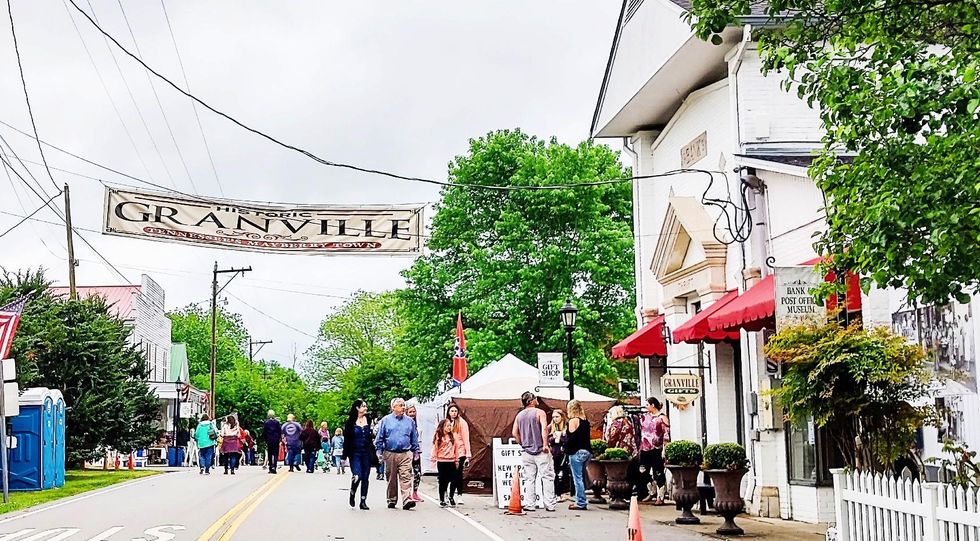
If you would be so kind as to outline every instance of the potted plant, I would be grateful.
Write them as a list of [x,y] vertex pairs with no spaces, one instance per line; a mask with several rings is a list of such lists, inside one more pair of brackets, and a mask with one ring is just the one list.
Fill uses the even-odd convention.
[[629,509],[629,504],[626,500],[630,497],[631,487],[627,479],[627,473],[630,456],[626,450],[621,448],[609,448],[600,456],[598,461],[605,467],[608,489],[611,499],[608,509],[619,510]]
[[[607,445],[606,441],[601,439],[591,439],[591,453],[595,460],[589,460],[586,465],[586,473],[593,492],[593,496],[588,503],[599,504],[604,504],[608,501],[603,497],[602,492],[606,485],[606,471],[604,465],[597,460],[606,451]],[[586,484],[587,488],[590,485]]]
[[705,473],[709,475],[715,488],[714,508],[724,517],[726,522],[715,531],[721,535],[741,535],[745,532],[734,523],[734,517],[744,509],[744,502],[740,493],[741,481],[747,470],[748,462],[744,447],[735,443],[720,443],[710,445],[705,448],[703,466]]
[[674,500],[682,510],[681,515],[674,520],[678,524],[700,524],[700,519],[691,513],[691,508],[699,499],[697,479],[703,460],[703,454],[701,446],[693,441],[680,440],[668,443],[665,447],[664,452],[666,466],[671,472],[674,485],[673,494]]

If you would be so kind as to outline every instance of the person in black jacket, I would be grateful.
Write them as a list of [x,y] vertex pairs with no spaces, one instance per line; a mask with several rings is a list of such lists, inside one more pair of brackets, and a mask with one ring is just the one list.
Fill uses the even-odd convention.
[[263,436],[267,446],[267,460],[268,472],[271,474],[276,474],[279,450],[282,437],[281,423],[276,419],[274,410],[268,410],[268,419],[263,425]]
[[358,486],[360,486],[360,501],[359,508],[363,510],[369,509],[366,503],[367,498],[371,467],[379,464],[374,444],[374,437],[371,430],[371,423],[368,417],[368,408],[366,402],[361,399],[356,399],[351,406],[344,427],[344,445],[342,458],[348,460],[351,468],[352,476],[349,498],[350,507],[355,507],[355,498]]

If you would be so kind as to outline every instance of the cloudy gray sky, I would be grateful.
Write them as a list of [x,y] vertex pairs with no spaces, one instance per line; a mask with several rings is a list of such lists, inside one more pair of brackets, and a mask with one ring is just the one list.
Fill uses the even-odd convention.
[[[242,121],[328,159],[424,177],[444,178],[448,161],[466,150],[467,140],[498,128],[520,127],[530,133],[574,143],[586,137],[620,4],[614,1],[566,0],[562,2],[426,0],[336,2],[290,2],[166,0],[166,8],[191,92]],[[427,203],[438,198],[438,188],[324,167],[248,133],[203,109],[198,110],[217,173],[216,181],[190,101],[154,79],[158,104],[144,70],[113,48],[64,0],[10,0],[37,128],[42,139],[112,168],[188,192],[247,200],[334,204]],[[85,237],[135,284],[145,272],[166,288],[168,310],[208,299],[211,266],[251,266],[255,270],[229,287],[228,308],[241,313],[255,338],[275,340],[261,355],[290,364],[295,347],[301,362],[323,316],[355,290],[387,290],[404,284],[398,273],[413,261],[403,257],[269,255],[131,240],[82,231]],[[156,0],[118,0],[75,0],[125,46],[134,50],[133,35],[144,60],[181,85],[184,81],[162,4]],[[0,240],[0,264],[9,269],[43,266],[57,283],[67,282],[64,227],[30,221]],[[0,17],[0,121],[31,131],[6,14]],[[98,231],[102,218],[103,187],[98,181],[53,170],[56,184],[70,183],[75,226]],[[20,181],[0,173],[0,213],[0,232],[42,204]],[[88,247],[76,240],[79,285],[123,283]],[[51,166],[113,182],[132,182],[54,151],[44,152]],[[40,161],[33,141],[0,124],[0,132],[23,160]],[[55,193],[42,168],[27,164],[49,194]],[[161,104],[190,174],[186,173],[161,112]],[[58,219],[47,209],[36,216],[55,223]]]

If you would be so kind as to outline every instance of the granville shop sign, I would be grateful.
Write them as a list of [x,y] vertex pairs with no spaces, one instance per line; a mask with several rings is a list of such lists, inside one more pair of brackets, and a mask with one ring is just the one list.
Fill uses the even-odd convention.
[[422,207],[402,206],[352,206],[302,205],[292,206],[179,196],[153,192],[107,188],[103,230],[105,234],[251,251],[325,254],[418,253],[420,249]]

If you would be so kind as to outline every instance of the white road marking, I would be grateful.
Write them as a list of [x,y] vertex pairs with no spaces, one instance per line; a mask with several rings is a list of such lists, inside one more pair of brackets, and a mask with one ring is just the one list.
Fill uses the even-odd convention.
[[[444,509],[467,523],[482,533],[488,538],[493,541],[505,541],[505,540],[481,524],[467,516],[457,511],[453,508],[447,507]],[[433,497],[420,491],[419,493],[425,498],[436,505],[438,505],[440,501]]]
[[[137,480],[124,482],[99,491],[91,492],[43,507],[27,511],[15,516],[0,520],[0,524],[4,524],[53,509],[59,508],[64,506],[98,496],[127,488],[144,483],[153,479],[158,476],[149,476]],[[179,475],[179,473],[161,474],[162,475]]]
[[21,530],[7,534],[0,535],[0,541],[11,541],[15,539],[20,536],[28,534],[34,531],[34,528],[26,528]]
[[106,530],[99,534],[91,538],[87,541],[105,541],[109,539],[113,535],[123,529],[123,526],[116,526]]
[[[42,539],[45,541],[60,541],[69,537],[80,531],[80,528],[56,528],[37,533],[29,537],[23,539],[22,541],[41,541]],[[53,537],[49,537],[57,532]]]
[[[176,537],[174,533],[175,532],[182,531],[186,529],[183,525],[163,525],[146,529],[143,534],[154,536],[154,538],[149,541],[170,541]],[[131,541],[148,541],[144,538],[135,538]],[[173,530],[174,532],[163,531],[167,529]]]

